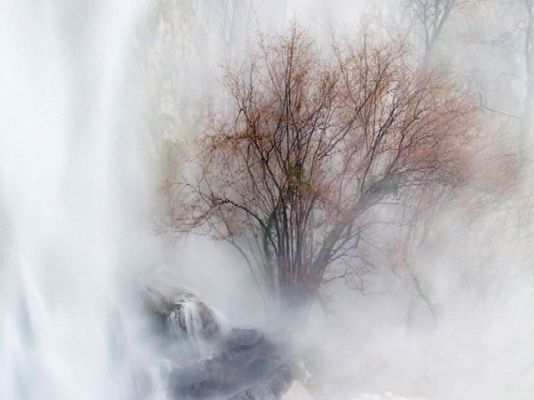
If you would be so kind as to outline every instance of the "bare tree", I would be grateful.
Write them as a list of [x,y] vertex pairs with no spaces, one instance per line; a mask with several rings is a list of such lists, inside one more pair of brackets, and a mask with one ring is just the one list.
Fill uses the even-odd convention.
[[189,199],[183,218],[173,220],[176,230],[198,229],[234,245],[248,262],[259,284],[276,304],[286,307],[297,307],[310,303],[324,279],[327,268],[340,260],[356,268],[362,260],[360,249],[366,240],[366,234],[376,222],[372,212],[402,199],[419,198],[415,193],[460,185],[465,177],[465,151],[473,108],[441,70],[412,67],[402,45],[370,45],[366,39],[359,47],[336,46],[329,58],[315,51],[313,42],[295,26],[287,37],[261,41],[259,53],[239,69],[228,72],[226,81],[231,106],[226,106],[227,112],[218,118],[213,116],[201,143],[202,153],[198,160],[198,179],[186,186]]
[[[496,1],[493,5],[484,3],[484,7],[492,7],[493,17],[497,22],[480,32],[476,41],[479,46],[491,49],[499,49],[501,59],[508,60],[508,65],[500,70],[491,63],[489,68],[483,66],[478,68],[472,73],[474,82],[490,72],[491,79],[486,78],[482,83],[474,84],[479,87],[480,105],[482,109],[501,118],[503,129],[510,130],[517,130],[517,146],[522,166],[527,163],[532,142],[530,137],[532,129],[532,113],[534,105],[534,0],[521,0],[512,2],[508,1]],[[478,3],[471,13],[478,15],[482,6]],[[496,94],[491,95],[492,87],[505,88]],[[501,22],[499,17],[504,14],[514,17]],[[495,54],[487,55],[496,58]]]
[[408,6],[412,13],[415,19],[422,28],[424,48],[424,59],[426,63],[431,59],[435,46],[444,28],[445,24],[449,18],[457,2],[456,0],[408,0]]
[[529,140],[528,136],[531,134],[532,124],[532,116],[534,105],[534,0],[524,0],[527,13],[527,20],[525,34],[525,42],[524,47],[525,57],[526,89],[524,107],[522,118],[521,137],[522,151],[525,152],[527,144]]

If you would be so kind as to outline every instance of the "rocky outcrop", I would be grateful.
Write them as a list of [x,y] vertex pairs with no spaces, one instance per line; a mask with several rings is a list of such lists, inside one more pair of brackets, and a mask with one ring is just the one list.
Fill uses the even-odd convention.
[[175,399],[192,400],[199,400],[217,398],[222,398],[230,400],[279,400],[291,383],[293,375],[288,361],[285,357],[282,346],[277,345],[269,340],[259,331],[250,329],[233,329],[228,335],[224,341],[219,355],[211,359],[200,362],[193,366],[174,370],[170,375],[169,383],[171,392]]
[[173,288],[165,291],[149,289],[146,304],[153,321],[157,334],[162,338],[160,349],[162,356],[170,362],[171,368],[170,374],[165,373],[170,398],[178,400],[279,400],[286,391],[293,380],[293,373],[285,347],[268,339],[261,331],[254,329],[233,329],[226,333],[222,326],[219,314],[187,290]]
[[147,298],[147,306],[152,317],[159,331],[164,334],[175,339],[181,338],[200,339],[213,339],[221,334],[221,327],[219,319],[215,311],[198,299],[195,295],[181,288],[175,288],[164,293],[164,292],[149,288]]

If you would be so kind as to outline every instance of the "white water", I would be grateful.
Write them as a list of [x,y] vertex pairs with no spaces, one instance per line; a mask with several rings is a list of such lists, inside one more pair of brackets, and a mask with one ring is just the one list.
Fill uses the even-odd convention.
[[[137,189],[142,180],[135,149],[136,124],[126,84],[131,77],[131,54],[136,25],[143,17],[143,0],[0,0],[0,400],[116,400],[133,398],[131,376],[138,365],[147,368],[155,386],[152,398],[165,398],[158,384],[157,363],[141,351],[148,343],[138,341],[131,332],[136,323],[135,309],[128,300],[122,284],[135,276],[127,267],[142,261],[143,241],[135,232],[142,199]],[[416,349],[433,348],[439,357],[416,354],[411,364],[405,341],[397,340],[387,328],[395,316],[381,317],[384,306],[371,318],[352,317],[354,337],[332,336],[328,340],[340,343],[332,354],[339,374],[347,374],[354,362],[351,384],[357,388],[363,383],[380,388],[412,376],[431,376],[430,386],[437,380],[442,397],[459,398],[499,398],[501,393],[516,390],[509,398],[528,398],[533,381],[518,374],[531,360],[527,350],[532,342],[530,318],[530,309],[511,296],[495,319],[492,307],[478,318],[466,318],[477,328],[486,324],[492,329],[466,330],[459,339],[434,340]],[[328,42],[331,33],[358,30],[358,8],[373,1],[341,0],[330,2],[320,0],[172,0],[159,2],[183,16],[174,27],[169,41],[158,54],[178,78],[169,91],[177,109],[163,99],[174,118],[195,119],[192,110],[214,82],[215,71],[226,56],[238,56],[243,42],[255,37],[257,30],[281,29],[295,16],[313,33]],[[225,273],[206,271],[215,257],[211,243],[209,255],[190,266],[205,292],[218,292],[220,301],[233,296],[234,313],[255,307],[244,304]],[[354,359],[341,366],[337,354],[346,354],[349,344]],[[382,368],[369,378],[368,367],[373,362],[384,365],[395,368]],[[489,364],[471,343],[478,343],[490,353]],[[199,327],[193,308],[188,319],[192,332]],[[461,306],[451,327],[464,326]],[[361,301],[351,303],[351,312],[366,310]],[[173,135],[198,134],[174,127]],[[454,336],[452,327],[436,337]],[[194,125],[191,121],[179,121],[178,128]],[[361,345],[360,337],[375,339],[369,344]],[[224,5],[234,4],[233,19]],[[387,307],[392,315],[403,306]],[[516,343],[511,356],[508,343]],[[373,395],[362,395],[361,399],[374,399]],[[170,84],[167,74],[164,80],[162,86]],[[256,14],[249,18],[249,8]]]
[[127,370],[121,362],[128,356],[127,338],[121,336],[120,323],[122,303],[119,293],[119,264],[125,260],[120,251],[128,241],[131,221],[128,217],[137,194],[124,184],[138,170],[131,158],[133,127],[120,124],[119,116],[125,114],[125,76],[130,58],[135,29],[143,8],[143,1],[131,0],[38,1],[30,0],[0,1],[0,88],[0,344],[0,398],[7,400],[99,400],[128,398]]

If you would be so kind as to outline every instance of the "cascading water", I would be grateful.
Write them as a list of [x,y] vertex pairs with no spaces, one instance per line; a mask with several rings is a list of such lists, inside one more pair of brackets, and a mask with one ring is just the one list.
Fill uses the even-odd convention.
[[[368,5],[393,4],[382,11],[386,25],[375,28],[387,36],[387,26],[394,25],[396,1],[316,0],[155,0],[16,0],[0,0],[0,400],[167,400],[202,388],[207,366],[211,366],[214,394],[224,390],[239,393],[250,387],[251,364],[267,372],[254,377],[253,393],[266,393],[266,379],[290,383],[292,376],[287,374],[288,353],[254,329],[224,329],[216,312],[208,318],[204,303],[188,293],[173,293],[164,299],[163,321],[173,340],[161,340],[145,323],[140,296],[133,281],[140,276],[137,266],[154,265],[147,214],[143,158],[138,149],[141,113],[135,102],[148,101],[148,125],[154,137],[175,140],[198,135],[198,104],[217,102],[220,65],[229,59],[231,64],[244,60],[258,33],[283,32],[294,18],[321,43],[328,44],[333,36],[360,32],[359,16]],[[428,278],[445,307],[441,331],[418,329],[408,341],[405,336],[404,310],[396,290],[382,298],[343,292],[335,295],[344,306],[337,314],[351,318],[320,320],[298,340],[314,344],[301,353],[317,353],[317,343],[328,356],[323,363],[327,393],[357,393],[384,388],[412,394],[420,386],[429,393],[443,393],[440,398],[530,398],[532,391],[532,355],[527,351],[533,344],[531,275],[503,285],[503,292],[491,287],[487,293],[499,293],[487,304],[471,297],[469,280],[458,289],[450,267],[476,260],[486,266],[478,254],[459,263],[452,257],[436,258],[432,252],[416,262],[430,268]],[[191,288],[208,303],[243,321],[261,307],[248,292],[254,291],[252,282],[213,267],[217,247],[210,242],[205,248],[195,247],[192,253],[210,253],[194,261],[172,247],[173,284],[188,284],[184,264],[190,269]],[[136,49],[145,53],[143,76],[132,65],[136,32],[146,34]],[[485,230],[498,238],[515,234],[495,232],[492,217],[479,230],[486,246]],[[507,271],[523,250],[498,253]],[[182,342],[191,342],[196,350],[187,355]],[[344,380],[334,380],[329,389],[329,376],[348,380],[346,389],[340,388]],[[465,241],[476,253],[494,254]],[[234,257],[222,259],[233,272]],[[359,395],[358,399],[378,399],[379,395]],[[191,374],[190,361],[200,361]],[[143,88],[143,96],[136,96],[137,85]],[[148,18],[150,27],[137,28]],[[390,393],[382,398],[402,399]],[[501,26],[501,12],[494,22]],[[218,345],[219,355],[210,353]],[[487,62],[486,73],[494,72]],[[452,253],[446,245],[440,251]]]
[[[137,110],[132,110],[131,67],[134,39],[139,22],[151,15],[144,0],[12,1],[0,0],[0,174],[0,399],[19,400],[78,400],[162,399],[166,398],[163,381],[165,369],[148,342],[138,340],[140,317],[125,288],[136,276],[121,266],[144,262],[139,255],[148,239],[136,228],[145,211],[140,206],[143,169],[136,147]],[[237,53],[253,35],[254,27],[241,23],[257,5],[270,12],[266,27],[276,26],[289,15],[283,2],[235,1],[169,2],[167,6],[180,15],[180,32],[171,32],[168,45],[174,50],[176,40],[184,43],[184,54],[178,52],[171,61],[183,74],[182,84],[172,90],[171,97],[186,105],[191,87],[200,86],[199,96],[205,94],[203,81],[218,68],[224,53]],[[200,348],[204,343],[206,329],[222,329],[206,323],[204,305],[186,294],[171,299],[183,312],[170,314],[167,323]],[[195,73],[197,66],[187,59],[196,54],[192,59],[207,65]],[[160,2],[162,15],[166,15],[166,2]],[[168,60],[164,50],[160,56]],[[191,24],[194,33],[187,32]]]
[[139,170],[131,161],[133,126],[123,125],[117,116],[124,116],[124,78],[137,22],[141,16],[144,2],[135,0],[80,1],[76,2],[18,0],[0,2],[0,46],[2,53],[0,66],[0,176],[0,398],[8,400],[100,400],[129,398],[128,371],[123,362],[128,352],[127,337],[120,337],[120,318],[125,318],[119,285],[120,280],[118,265],[125,260],[118,250],[128,244],[130,227],[127,223],[136,194],[124,184]]
[[181,308],[171,311],[168,317],[168,323],[176,333],[177,336],[185,336],[185,338],[199,344],[208,337],[215,335],[221,328],[215,313],[191,294],[186,292],[175,295],[172,300],[174,304],[176,304]]
[[[207,305],[187,290],[177,287],[170,287],[163,289],[165,285],[160,284],[157,289],[147,288],[147,305],[148,313],[152,316],[153,323],[157,329],[157,334],[166,339],[169,344],[178,346],[180,355],[175,363],[186,362],[193,362],[199,359],[206,359],[213,355],[223,336],[226,332],[225,320],[221,313]],[[164,351],[161,357],[163,358],[171,356],[172,352]],[[193,357],[193,360],[189,360],[187,354]]]

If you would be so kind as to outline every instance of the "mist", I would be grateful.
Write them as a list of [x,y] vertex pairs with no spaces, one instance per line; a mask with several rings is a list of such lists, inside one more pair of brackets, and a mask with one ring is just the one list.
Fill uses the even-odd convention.
[[[141,400],[210,399],[362,400],[367,399],[528,399],[534,392],[534,297],[532,187],[534,68],[532,44],[533,1],[369,0],[259,0],[81,1],[66,2],[0,1],[0,88],[0,399],[130,399]],[[406,200],[381,201],[361,217],[362,225],[374,223],[354,250],[360,263],[332,262],[300,313],[293,312],[279,293],[259,278],[261,254],[246,258],[240,247],[248,234],[242,223],[243,236],[222,235],[215,225],[180,226],[184,214],[190,218],[199,204],[182,189],[192,187],[202,172],[202,141],[216,119],[238,120],[225,88],[225,79],[256,56],[261,40],[274,43],[297,25],[313,43],[315,57],[336,63],[334,47],[402,43],[408,72],[429,68],[445,71],[473,108],[458,185],[407,218],[413,204],[410,189],[401,188],[392,197],[406,194]],[[443,22],[432,19],[446,7]],[[421,3],[439,7],[421,12]]]

